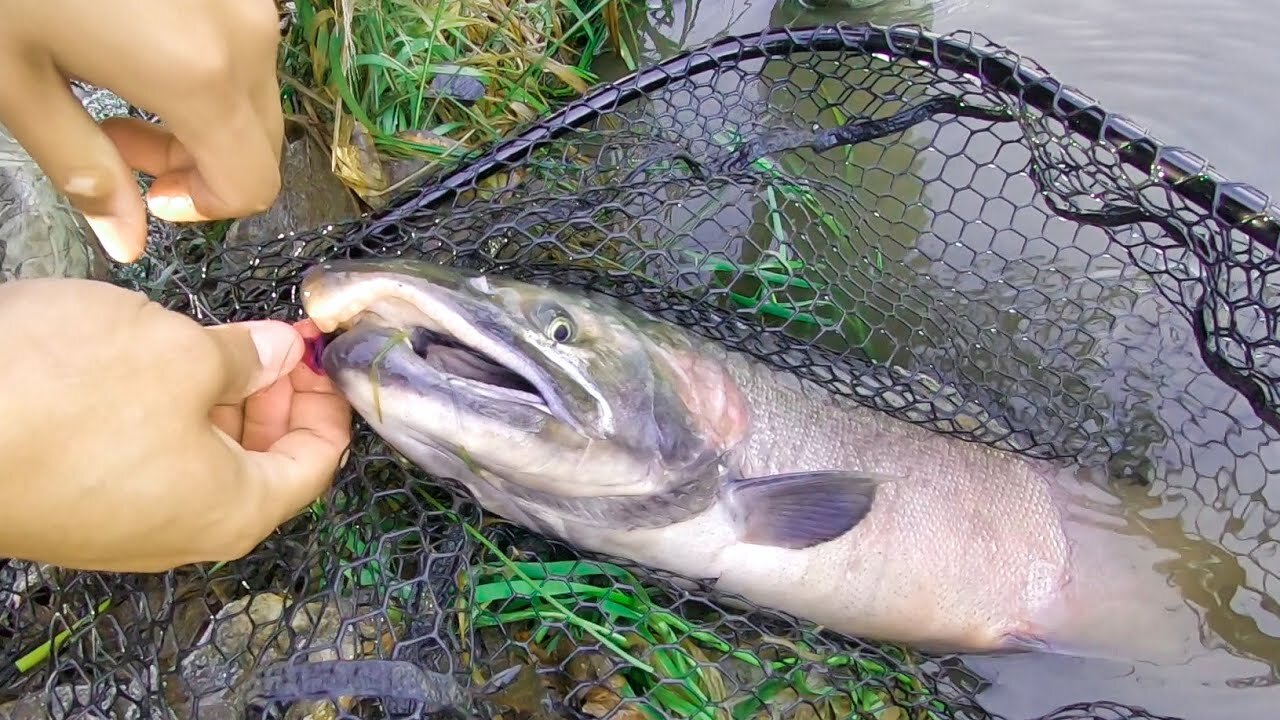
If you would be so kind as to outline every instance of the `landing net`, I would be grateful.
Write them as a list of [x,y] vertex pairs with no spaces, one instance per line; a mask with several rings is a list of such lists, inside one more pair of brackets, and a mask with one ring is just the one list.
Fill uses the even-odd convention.
[[[229,248],[170,229],[140,265],[119,269],[119,281],[205,322],[301,317],[295,283],[304,267],[327,258],[409,256],[606,291],[912,423],[1034,456],[1069,458],[1106,468],[1117,482],[1148,483],[1153,497],[1180,490],[1218,508],[1253,504],[1273,518],[1277,500],[1262,481],[1276,471],[1280,350],[1277,346],[1277,215],[1258,191],[1223,179],[1191,152],[1169,147],[1055,80],[1035,63],[974,33],[932,35],[918,28],[839,25],[722,39],[606,86],[357,221]],[[363,425],[333,490],[242,560],[148,576],[69,572],[12,561],[0,569],[0,717],[239,718],[289,710],[289,717],[419,717],[451,703],[478,717],[744,720],[759,718],[989,718],[977,695],[985,682],[961,660],[845,638],[679,579],[611,558],[592,558],[488,516],[451,483],[436,481],[397,457]],[[1151,718],[1155,715],[1097,697],[1044,718]],[[1255,563],[1241,592],[1265,597],[1275,572]],[[306,684],[347,688],[339,704],[296,696]],[[358,660],[299,675],[288,662]],[[1233,530],[1235,543],[1266,543],[1265,529]],[[47,659],[39,649],[62,633],[62,645]]]

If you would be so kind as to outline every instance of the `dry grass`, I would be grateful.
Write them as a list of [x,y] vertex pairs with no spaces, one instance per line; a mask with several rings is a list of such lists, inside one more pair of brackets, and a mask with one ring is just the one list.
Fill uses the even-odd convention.
[[313,128],[332,151],[334,172],[367,203],[375,206],[399,185],[488,146],[518,126],[534,120],[587,92],[596,81],[590,67],[601,54],[614,51],[629,57],[628,41],[618,42],[625,0],[295,0],[283,65],[287,111]]

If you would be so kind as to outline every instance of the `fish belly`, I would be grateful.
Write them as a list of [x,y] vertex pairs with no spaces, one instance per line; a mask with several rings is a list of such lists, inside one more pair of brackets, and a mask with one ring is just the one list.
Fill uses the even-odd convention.
[[831,395],[790,375],[738,364],[738,380],[751,401],[751,432],[736,452],[734,463],[738,476],[757,477],[804,471],[843,470],[884,476],[868,514],[851,531],[831,541],[801,550],[737,543],[726,545],[718,559],[720,587],[846,634],[959,651],[1031,650],[1134,660],[1169,661],[1185,631],[1165,621],[1178,601],[1147,563],[1133,555],[1136,538],[1098,530],[1076,521],[1076,496],[1085,485],[1099,485],[1073,470],[942,435]]
[[865,638],[907,643],[924,648],[977,651],[1002,650],[1038,642],[1047,644],[1061,640],[1036,622],[1044,609],[1053,608],[1070,579],[1070,550],[1056,517],[1034,487],[992,486],[988,498],[969,497],[919,477],[880,488],[873,511],[852,531],[828,543],[800,550],[737,543],[725,549],[719,587],[843,633]]
[[[871,511],[853,530],[831,541],[805,549],[790,549],[740,542],[728,511],[721,504],[690,520],[661,528],[624,531],[561,522],[555,532],[576,546],[706,581],[753,604],[785,612],[851,637],[909,644],[919,649],[962,652],[1027,651],[1163,663],[1181,662],[1194,632],[1178,614],[1180,599],[1154,574],[1148,561],[1134,556],[1135,539],[1072,521],[1064,507],[1065,499],[1037,465],[994,452],[978,465],[955,463],[970,473],[928,472],[929,464],[879,488]],[[895,466],[886,460],[877,470],[887,472]]]
[[910,644],[918,649],[965,652],[1027,651],[1169,665],[1187,661],[1196,651],[1197,626],[1183,599],[1152,566],[1164,558],[1140,538],[1079,520],[1054,486],[1032,474],[1012,473],[1001,483],[975,483],[961,494],[955,484],[921,478],[882,488],[871,514],[852,531],[828,543],[800,550],[736,543],[724,548],[717,587],[854,637]]
[[755,477],[802,471],[842,470],[883,476],[869,513],[849,532],[829,542],[802,550],[736,544],[725,549],[723,587],[849,634],[906,642],[978,649],[999,649],[1037,632],[1036,614],[1051,604],[1071,578],[1071,551],[1046,466],[981,445],[950,438],[836,397],[789,374],[738,365],[738,381],[750,398],[752,430],[734,456],[737,475]]
[[974,531],[982,519],[970,516],[960,524],[938,522],[924,511],[913,520],[889,509],[902,507],[899,488],[885,488],[878,500],[896,501],[879,506],[854,531],[827,543],[801,551],[739,542],[727,512],[719,504],[697,518],[664,528],[620,532],[570,525],[562,527],[568,541],[578,546],[691,577],[713,581],[716,587],[757,605],[779,610],[854,637],[907,643],[924,648],[981,651],[1009,648],[1008,635],[1031,632],[1035,608],[1051,605],[1065,579],[1065,549],[1047,537],[1035,542]]

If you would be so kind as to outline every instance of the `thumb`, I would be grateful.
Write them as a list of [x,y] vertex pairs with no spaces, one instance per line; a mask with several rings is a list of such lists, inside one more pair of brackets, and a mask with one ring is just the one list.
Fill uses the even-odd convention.
[[216,388],[218,404],[234,404],[267,387],[288,374],[302,358],[305,347],[304,339],[293,326],[283,321],[263,320],[227,324],[203,328],[209,337],[213,339],[219,355],[219,380]]
[[117,262],[133,262],[145,249],[147,226],[146,212],[137,182],[115,146],[85,109],[56,68],[49,63],[17,68],[5,74],[6,92],[0,95],[0,118],[14,139],[23,147],[52,183],[85,217],[106,252]]

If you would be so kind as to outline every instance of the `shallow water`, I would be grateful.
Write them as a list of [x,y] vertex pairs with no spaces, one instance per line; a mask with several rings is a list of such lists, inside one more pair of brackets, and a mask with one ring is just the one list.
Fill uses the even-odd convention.
[[[1115,313],[1121,323],[1087,339],[1103,371],[1092,379],[1091,398],[1105,398],[1115,415],[1132,424],[1134,449],[1152,464],[1152,486],[1124,489],[1119,515],[1142,538],[1174,559],[1158,566],[1187,607],[1199,632],[1192,659],[1165,667],[1045,655],[968,659],[993,685],[980,697],[987,709],[1010,718],[1035,717],[1067,703],[1111,699],[1190,720],[1264,713],[1280,701],[1280,545],[1271,530],[1280,518],[1280,434],[1263,427],[1245,404],[1220,382],[1203,377],[1190,332],[1131,265],[1112,271],[1090,263],[1090,289],[1071,285],[1085,269],[1058,258],[1052,275],[1027,265],[1039,285],[1052,284],[1056,298],[1084,298]],[[1127,115],[1163,141],[1192,149],[1232,180],[1248,182],[1267,192],[1280,192],[1280,168],[1274,151],[1280,132],[1271,116],[1280,105],[1280,21],[1279,2],[1160,0],[1079,0],[888,0],[860,10],[854,2],[810,9],[793,0],[676,0],[670,13],[655,11],[650,61],[725,34],[752,32],[768,26],[835,21],[919,22],[936,31],[973,30],[1027,55],[1113,112]],[[912,269],[929,274],[941,287],[965,282],[935,259]],[[955,230],[970,248],[983,243],[999,257],[1005,237],[973,237],[962,227]],[[993,272],[1015,281],[1020,268],[1011,265],[987,271],[974,265],[975,276],[990,283]],[[1069,303],[1057,309],[1059,324],[1086,326],[1090,319],[1072,316]]]

